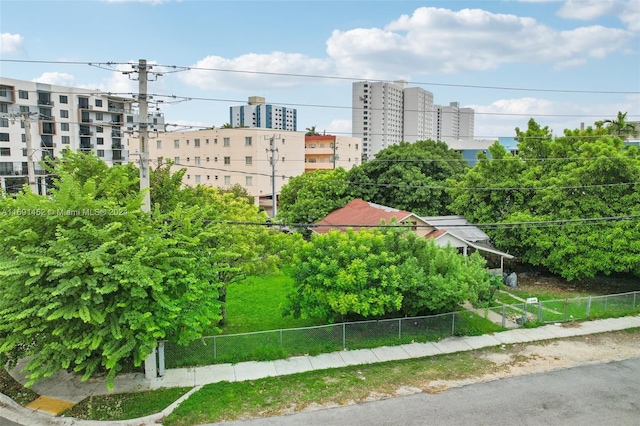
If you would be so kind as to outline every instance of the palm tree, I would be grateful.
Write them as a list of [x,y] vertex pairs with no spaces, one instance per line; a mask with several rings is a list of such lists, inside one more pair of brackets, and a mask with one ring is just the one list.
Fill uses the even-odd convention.
[[608,119],[603,121],[604,124],[606,124],[606,128],[612,136],[619,136],[624,139],[628,138],[630,136],[638,136],[638,130],[635,123],[630,122],[626,120],[627,113],[618,112],[617,118],[612,120]]
[[233,126],[229,123],[225,123],[220,127],[224,129],[233,128]]
[[314,125],[306,129],[305,137],[306,136],[316,136],[320,135],[316,130],[316,126]]

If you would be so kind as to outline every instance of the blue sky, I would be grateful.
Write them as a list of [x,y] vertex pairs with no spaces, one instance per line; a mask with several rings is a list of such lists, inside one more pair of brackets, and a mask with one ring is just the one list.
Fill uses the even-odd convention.
[[[265,96],[268,102],[298,108],[298,129],[315,125],[318,130],[351,135],[351,79],[404,80],[433,92],[437,105],[456,101],[476,109],[475,138],[513,136],[515,127],[524,128],[530,117],[558,132],[615,116],[618,111],[628,112],[628,119],[640,120],[640,2],[599,0],[455,1],[232,1],[161,0],[25,1],[0,0],[0,76],[129,94],[137,92],[137,82],[119,72],[90,66],[85,63],[132,63],[143,58],[156,65],[154,71],[172,70],[171,66],[210,69],[168,73],[149,83],[149,92],[155,94],[168,123],[198,126],[219,126],[229,121],[229,106],[244,104],[249,96]],[[35,63],[26,61],[79,62],[81,64]],[[227,70],[253,71],[258,73],[234,73]],[[118,65],[119,70],[131,70],[131,66]],[[267,75],[260,72],[282,73],[290,75]],[[317,76],[295,77],[289,74]]]

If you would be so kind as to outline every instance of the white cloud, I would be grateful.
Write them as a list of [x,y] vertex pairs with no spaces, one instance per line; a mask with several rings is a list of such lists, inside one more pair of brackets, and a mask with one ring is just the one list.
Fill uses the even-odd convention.
[[566,63],[585,56],[602,57],[616,51],[622,51],[634,42],[633,34],[624,30],[599,26],[583,27],[567,31],[558,31],[533,19],[509,14],[497,14],[478,9],[467,9],[456,11],[439,8],[423,7],[415,10],[412,16],[403,15],[382,29],[377,28],[334,31],[327,43],[327,52],[336,62],[336,67],[345,74],[362,75],[371,78],[374,74],[378,79],[398,78],[399,69],[406,74],[418,74],[455,73],[467,71],[483,71],[498,68],[501,64],[518,63]]
[[64,86],[73,87],[75,79],[73,75],[65,73],[55,72],[44,72],[41,76],[34,79],[31,81],[42,83]]
[[[583,122],[585,126],[593,126],[594,121],[615,117],[618,111],[631,112],[636,111],[640,96],[629,95],[623,102],[612,104],[590,103],[581,104],[530,97],[503,99],[497,100],[488,105],[464,105],[472,108],[476,111],[475,120],[475,137],[481,139],[495,138],[503,136],[510,137],[515,136],[515,128],[526,129],[528,120],[533,117],[541,126],[548,126],[557,135],[561,135],[565,129],[578,129]],[[571,116],[566,116],[567,111],[571,111]]]
[[605,15],[608,15],[613,13],[620,9],[621,5],[621,1],[607,0],[582,0],[578,1],[574,0],[567,0],[562,7],[558,10],[557,15],[561,17],[582,20],[593,20]]
[[[583,65],[590,58],[603,58],[616,52],[627,53],[635,48],[636,39],[633,32],[618,28],[611,28],[599,25],[585,26],[563,31],[555,29],[532,18],[506,14],[498,14],[479,9],[465,9],[457,11],[442,8],[422,7],[415,10],[411,16],[403,15],[382,28],[357,28],[345,31],[334,30],[327,41],[327,58],[314,58],[298,53],[273,52],[266,54],[251,53],[232,58],[208,56],[196,63],[192,68],[207,68],[203,70],[193,69],[179,76],[185,83],[205,89],[232,91],[246,91],[277,87],[288,87],[318,83],[322,80],[299,77],[294,74],[319,75],[335,75],[366,79],[411,79],[417,75],[444,74],[492,70],[508,64],[550,64],[557,69]],[[293,74],[291,76],[256,74],[252,72]],[[231,72],[223,70],[234,70],[247,72]]]
[[[267,87],[289,87],[304,84],[312,84],[313,80],[293,75],[289,76],[273,76],[251,73],[255,72],[278,73],[315,75],[326,75],[332,73],[330,61],[323,59],[314,59],[302,54],[278,52],[273,52],[269,54],[259,54],[251,53],[230,59],[223,58],[219,56],[209,56],[197,62],[191,68],[196,68],[180,74],[180,78],[188,84],[212,90],[241,91],[263,89]],[[246,72],[223,72],[215,70],[234,70]]]
[[2,33],[0,36],[0,53],[4,55],[16,54],[23,53],[24,49],[24,39],[21,35],[17,34],[6,33]]
[[329,134],[334,134],[346,136],[350,136],[352,131],[352,121],[345,119],[334,119],[326,126],[318,126],[317,131],[321,133],[325,131]]

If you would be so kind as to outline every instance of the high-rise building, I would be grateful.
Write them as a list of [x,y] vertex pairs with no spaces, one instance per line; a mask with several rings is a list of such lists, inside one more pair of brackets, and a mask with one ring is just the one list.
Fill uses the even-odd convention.
[[472,140],[474,137],[474,110],[471,108],[460,108],[459,102],[451,102],[449,106],[435,105],[434,108],[433,119],[435,131],[433,136],[437,140],[447,142],[461,140]]
[[377,152],[401,141],[410,142],[429,139],[444,140],[473,139],[474,129],[474,111],[470,108],[460,108],[458,102],[452,102],[449,107],[435,106],[432,93],[419,87],[407,87],[406,81],[397,81],[393,83],[362,81],[353,83],[352,92],[352,136],[362,138],[363,159],[372,159]]
[[[27,165],[29,156],[35,164],[35,174],[40,193],[45,193],[45,172],[39,163],[43,159],[56,157],[65,149],[93,152],[110,165],[129,162],[129,149],[128,135],[138,121],[137,112],[132,110],[133,99],[113,95],[99,91],[5,78],[0,78],[0,186],[9,192],[18,192],[27,181]],[[163,130],[164,118],[160,112],[148,114],[149,130]],[[31,152],[27,152],[25,122],[28,116],[32,146]]]
[[392,83],[363,81],[353,83],[352,98],[352,136],[362,138],[363,150],[363,158],[368,159],[373,158],[377,152],[391,145],[399,143],[403,140],[403,126],[404,108],[403,91],[407,84],[403,82]]
[[297,109],[267,104],[264,97],[253,96],[248,98],[248,105],[230,107],[230,119],[229,123],[235,128],[242,127],[277,129],[291,131],[297,131]]

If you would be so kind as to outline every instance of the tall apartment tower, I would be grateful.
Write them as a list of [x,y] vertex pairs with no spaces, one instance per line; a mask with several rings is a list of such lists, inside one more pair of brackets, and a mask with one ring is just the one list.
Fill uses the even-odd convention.
[[264,97],[253,96],[248,98],[248,105],[230,107],[230,119],[229,123],[235,128],[242,127],[275,129],[293,131],[297,130],[297,109],[267,104]]
[[413,142],[433,137],[433,94],[421,88],[407,88],[407,82],[399,81],[391,83],[362,81],[353,83],[352,92],[352,136],[362,138],[363,156],[366,160],[373,158],[377,152],[401,141]]
[[472,140],[474,137],[474,110],[471,108],[460,108],[459,102],[451,102],[449,106],[435,105],[433,119],[435,130],[435,139],[441,141],[445,142],[463,140]]
[[[128,136],[134,129],[134,124],[138,122],[137,112],[132,109],[134,100],[93,90],[68,87],[0,77],[0,187],[10,192],[18,192],[27,180],[27,164],[29,155],[34,162],[36,179],[40,192],[44,194],[45,172],[38,162],[44,159],[57,157],[61,151],[67,148],[74,151],[92,152],[110,165],[125,163],[129,161],[129,150]],[[164,119],[161,113],[153,113],[148,115],[149,131],[164,130]],[[25,124],[21,118],[24,113],[29,113],[32,145],[32,152],[27,153]]]

